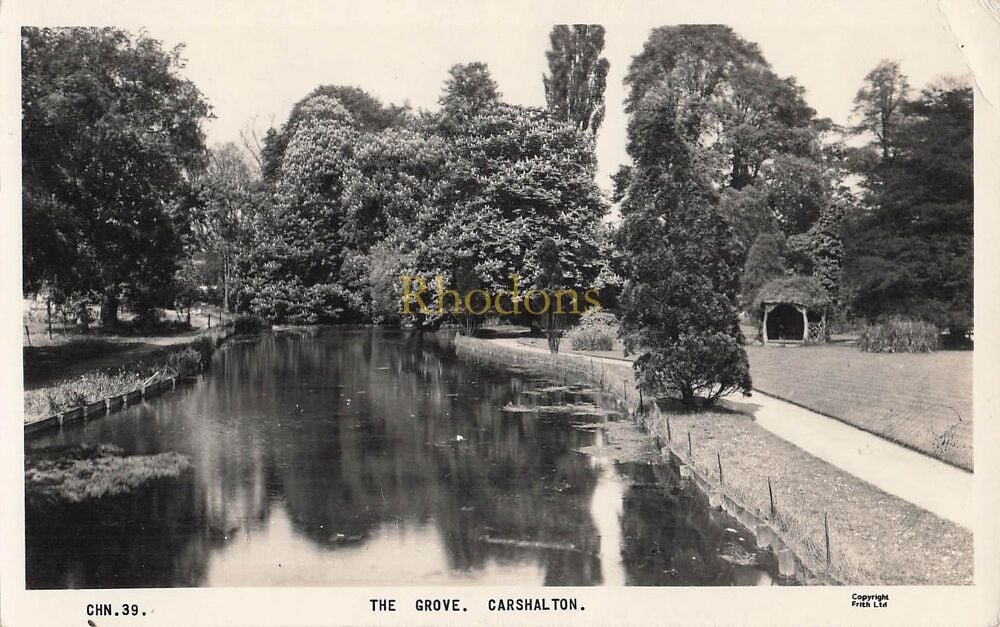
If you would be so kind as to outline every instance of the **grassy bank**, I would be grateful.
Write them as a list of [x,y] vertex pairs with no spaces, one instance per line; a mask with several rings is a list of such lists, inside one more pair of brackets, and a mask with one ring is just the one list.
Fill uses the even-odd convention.
[[[815,457],[763,429],[745,415],[725,412],[679,413],[646,402],[647,422],[652,434],[689,465],[715,489],[727,495],[745,509],[771,524],[810,571],[845,584],[874,585],[972,584],[973,571],[973,536],[968,531],[864,482]],[[512,347],[485,340],[462,338],[458,341],[471,356],[520,366],[533,365],[556,376],[586,379],[617,395],[634,411],[639,407],[630,363],[593,360],[584,355],[562,354],[554,357],[516,345]],[[823,524],[824,514],[829,522],[831,561],[827,568]],[[775,515],[770,513],[769,477],[775,500]],[[722,461],[724,482],[719,484],[718,463]],[[687,432],[691,432],[691,457],[688,453]],[[667,420],[672,438],[668,439]]]
[[[813,572],[828,573],[836,580],[846,584],[919,585],[971,584],[973,575],[973,537],[970,532],[875,487],[811,455],[758,426],[747,416],[735,413],[707,412],[692,414],[665,412],[655,431],[666,432],[665,420],[669,419],[673,440],[668,443],[671,450],[710,482],[758,516],[774,523],[787,543]],[[827,569],[823,520],[826,514],[829,525],[831,563]],[[771,483],[777,513],[771,517],[768,478]],[[691,433],[692,455],[688,455],[687,434]],[[719,460],[723,468],[723,483],[719,485]]]
[[191,376],[204,368],[215,348],[228,331],[221,328],[218,332],[201,334],[184,344],[175,344],[159,352],[152,358],[128,360],[128,352],[112,350],[108,355],[121,357],[122,364],[114,368],[104,368],[87,371],[82,374],[55,382],[45,387],[24,391],[24,423],[29,423],[110,397],[120,395],[135,389],[155,373],[167,368],[181,376]]

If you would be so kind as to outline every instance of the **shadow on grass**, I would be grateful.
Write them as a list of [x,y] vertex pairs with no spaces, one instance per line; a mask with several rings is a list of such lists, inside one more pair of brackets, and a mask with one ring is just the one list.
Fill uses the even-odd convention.
[[141,345],[141,342],[120,342],[99,338],[78,338],[63,344],[40,347],[23,347],[23,357],[24,379],[27,384],[54,377],[68,369],[99,358],[123,353]]

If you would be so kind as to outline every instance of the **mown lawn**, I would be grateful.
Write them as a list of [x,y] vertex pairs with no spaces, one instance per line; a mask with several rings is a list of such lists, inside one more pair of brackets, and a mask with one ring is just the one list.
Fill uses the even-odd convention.
[[754,388],[835,418],[968,470],[973,470],[972,351],[945,351],[916,354],[875,354],[862,352],[854,346],[747,346]]

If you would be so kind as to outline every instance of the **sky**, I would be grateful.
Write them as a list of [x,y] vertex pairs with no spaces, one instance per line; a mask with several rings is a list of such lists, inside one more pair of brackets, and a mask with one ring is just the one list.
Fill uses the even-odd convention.
[[183,73],[196,83],[213,107],[215,117],[204,126],[209,144],[239,140],[239,130],[253,125],[259,132],[284,122],[293,104],[319,84],[357,85],[384,101],[434,110],[450,65],[474,61],[487,63],[507,103],[545,106],[542,76],[547,68],[548,33],[554,23],[603,23],[606,28],[605,57],[611,62],[606,97],[607,113],[597,141],[598,183],[607,190],[618,165],[626,162],[623,76],[654,26],[682,23],[726,23],[747,40],[756,42],[779,76],[794,76],[806,90],[805,99],[821,116],[846,124],[856,92],[866,74],[883,58],[897,59],[916,89],[940,75],[966,74],[967,68],[945,17],[934,2],[870,2],[805,0],[767,3],[701,1],[690,3],[620,1],[606,4],[427,2],[380,1],[352,5],[328,2],[242,3],[205,3],[205,12],[173,11],[151,3],[142,10],[117,9],[113,24],[142,29],[169,46],[183,42],[188,63]]

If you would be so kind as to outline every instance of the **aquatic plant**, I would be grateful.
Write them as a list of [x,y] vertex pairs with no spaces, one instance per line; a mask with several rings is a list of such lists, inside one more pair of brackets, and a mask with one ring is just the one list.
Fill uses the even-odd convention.
[[183,349],[169,354],[166,361],[166,365],[176,371],[179,376],[184,377],[188,377],[196,375],[202,371],[208,360],[208,354],[193,347],[187,347]]
[[26,451],[25,468],[25,485],[28,504],[37,506],[55,502],[77,503],[89,500],[131,492],[154,480],[177,477],[190,466],[190,457],[173,452],[150,455],[125,455],[121,449],[108,443],[94,446],[60,446]]
[[173,368],[182,376],[191,376],[200,372],[204,369],[215,349],[215,343],[211,337],[201,336],[189,344],[180,347],[167,354],[163,360],[150,363],[139,361],[124,367],[115,372],[92,371],[75,378],[65,380],[44,389],[25,391],[24,396],[24,420],[29,422],[57,414],[110,397],[118,396],[135,389],[151,376],[166,366]]
[[137,369],[122,369],[117,372],[109,373],[94,371],[75,378],[62,381],[55,385],[44,389],[27,391],[24,394],[24,408],[26,421],[29,417],[43,417],[55,414],[133,389],[149,374]]

